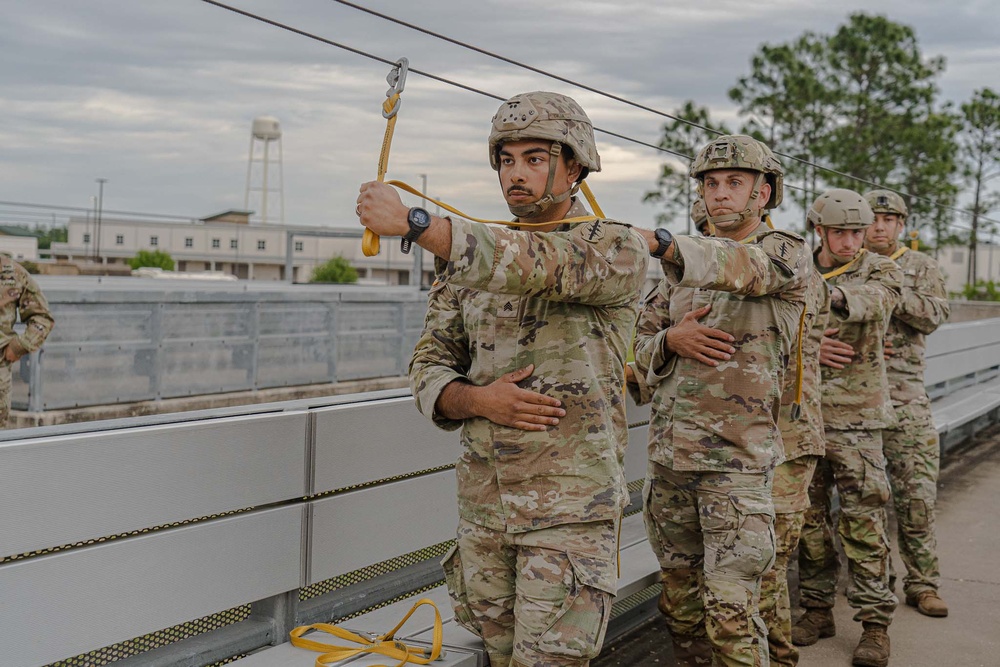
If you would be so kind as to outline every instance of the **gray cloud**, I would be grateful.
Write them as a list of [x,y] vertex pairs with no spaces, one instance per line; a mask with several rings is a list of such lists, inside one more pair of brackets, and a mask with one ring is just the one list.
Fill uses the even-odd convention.
[[[105,191],[106,208],[200,216],[243,204],[250,122],[257,115],[274,115],[283,123],[286,221],[304,224],[353,224],[353,203],[358,183],[373,178],[384,125],[378,110],[385,93],[387,66],[195,1],[160,3],[120,0],[40,0],[30,3],[6,3],[0,36],[5,48],[0,74],[0,199],[87,207],[98,176],[110,178]],[[945,55],[949,66],[940,81],[943,96],[958,103],[994,78],[1000,55],[996,40],[997,10],[988,2],[885,1],[839,4],[778,0],[750,3],[725,0],[708,4],[632,0],[627,3],[429,0],[419,3],[365,0],[367,6],[669,112],[689,97],[712,108],[714,118],[732,118],[735,110],[726,95],[762,42],[785,42],[808,30],[830,33],[854,10],[878,11],[915,28],[926,56]],[[234,5],[391,59],[406,55],[414,66],[502,96],[528,89],[553,89],[576,95],[599,125],[655,144],[664,119],[461,49],[326,0],[230,0]],[[419,186],[419,173],[428,174],[431,191],[475,215],[507,216],[485,156],[486,125],[498,102],[413,75],[407,83],[389,174]],[[648,225],[656,211],[639,201],[653,183],[662,154],[619,140],[599,137],[607,169],[592,182],[607,213]]]

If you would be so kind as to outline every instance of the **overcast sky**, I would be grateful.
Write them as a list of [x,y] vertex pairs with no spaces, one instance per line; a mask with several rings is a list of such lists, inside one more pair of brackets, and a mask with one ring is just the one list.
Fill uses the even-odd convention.
[[[374,178],[385,122],[380,113],[388,66],[235,14],[197,0],[0,0],[0,200],[89,207],[99,177],[106,178],[104,208],[199,217],[243,205],[252,119],[265,114],[279,119],[283,133],[285,217],[287,223],[340,226],[357,224],[352,211],[359,183]],[[726,92],[748,70],[750,57],[763,42],[786,43],[807,30],[830,34],[853,11],[877,12],[914,27],[925,57],[944,56],[948,66],[939,81],[943,97],[959,104],[982,86],[1000,87],[1000,12],[996,0],[883,0],[828,2],[782,0],[683,2],[672,0],[578,1],[476,0],[357,0],[360,4],[670,113],[688,98],[711,108],[713,117],[738,125]],[[410,65],[504,97],[527,90],[554,90],[575,96],[598,126],[657,144],[662,118],[473,53],[328,0],[229,0],[229,4],[386,58],[408,57]],[[498,101],[413,75],[407,79],[388,175],[420,187],[420,173],[427,174],[429,192],[479,217],[508,217],[484,145]],[[650,226],[656,210],[640,201],[653,185],[664,153],[598,134],[604,170],[589,180],[607,215]]]

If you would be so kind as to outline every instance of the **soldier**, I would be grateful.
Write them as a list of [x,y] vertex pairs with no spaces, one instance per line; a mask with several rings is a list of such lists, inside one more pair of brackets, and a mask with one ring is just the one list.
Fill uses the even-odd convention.
[[888,395],[884,354],[884,333],[900,293],[901,273],[893,261],[862,249],[865,231],[875,219],[869,205],[860,195],[850,190],[832,189],[818,197],[807,214],[808,225],[816,228],[822,243],[815,255],[815,264],[829,284],[831,302],[830,327],[821,349],[822,379],[822,408],[826,445],[824,464],[816,473],[810,488],[810,505],[801,535],[799,565],[801,602],[806,612],[793,629],[792,640],[799,647],[836,634],[832,612],[839,567],[830,525],[830,484],[835,483],[840,499],[840,518],[837,529],[849,562],[848,602],[858,610],[854,618],[863,623],[864,631],[852,658],[854,666],[883,667],[889,663],[890,646],[887,632],[897,601],[888,585],[888,553],[885,506],[889,495],[880,431],[897,423]]
[[708,222],[708,214],[706,209],[704,200],[700,197],[693,202],[691,207],[690,216],[697,231],[704,236],[714,236]]
[[932,333],[947,319],[950,311],[943,277],[936,261],[923,253],[911,252],[898,242],[907,218],[907,208],[900,195],[886,190],[875,190],[864,195],[875,213],[875,221],[866,234],[865,247],[870,251],[893,259],[903,271],[902,296],[890,320],[887,338],[892,344],[892,353],[887,361],[887,372],[892,402],[899,426],[882,431],[884,450],[897,520],[899,549],[907,571],[904,584],[905,602],[926,616],[947,617],[948,607],[938,594],[940,579],[934,521],[940,450],[924,380],[925,358],[925,335]]
[[[792,642],[792,624],[787,573],[789,559],[797,548],[807,509],[810,503],[808,490],[818,463],[826,450],[821,408],[820,349],[830,313],[829,289],[818,271],[811,267],[801,334],[795,342],[786,377],[779,421],[786,460],[775,469],[772,494],[775,513],[776,555],[774,567],[763,576],[761,587],[760,614],[768,629],[768,645],[771,664],[796,666],[800,655]],[[801,369],[797,372],[790,372],[797,366]]]
[[628,225],[598,218],[574,226],[561,221],[588,213],[572,195],[588,172],[601,169],[591,122],[576,102],[561,94],[534,92],[512,97],[494,115],[488,152],[510,210],[519,222],[535,226],[532,232],[428,216],[422,209],[406,209],[393,189],[375,182],[362,185],[358,211],[363,224],[379,234],[403,235],[436,254],[437,281],[430,294],[425,327],[410,364],[410,382],[418,409],[443,430],[462,429],[463,450],[456,467],[460,521],[457,544],[443,562],[458,621],[483,639],[493,667],[586,666],[601,647],[617,582],[617,528],[628,497],[622,465],[628,430],[622,391],[626,356],[637,316],[639,292],[648,260],[646,241]]
[[786,363],[799,328],[810,264],[806,242],[794,234],[769,229],[761,220],[762,211],[777,206],[782,199],[783,169],[769,148],[748,136],[723,136],[706,145],[691,166],[691,176],[697,180],[718,239],[672,236],[658,229],[653,257],[661,258],[665,276],[641,311],[635,346],[635,383],[628,386],[639,402],[651,396],[653,407],[649,431],[649,461],[644,506],[647,534],[660,562],[663,588],[659,603],[672,635],[675,659],[685,665],[768,665],[766,630],[757,612],[761,575],[771,567],[775,552],[771,490],[773,470],[783,459],[781,437],[776,423]]
[[[0,282],[2,282],[3,296],[0,302],[0,347],[3,351],[3,356],[0,360],[0,428],[6,428],[11,406],[12,376],[11,365],[24,355],[39,349],[53,328],[54,322],[45,297],[35,281],[23,267],[7,255],[0,253]],[[14,325],[18,318],[26,325],[24,334],[18,335],[14,332]]]

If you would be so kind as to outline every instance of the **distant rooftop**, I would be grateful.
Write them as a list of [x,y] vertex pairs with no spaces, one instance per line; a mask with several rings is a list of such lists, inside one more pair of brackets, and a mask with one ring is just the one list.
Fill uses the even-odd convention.
[[0,225],[0,235],[5,236],[34,237],[38,238],[38,234],[32,231],[16,226],[8,226]]
[[231,209],[209,216],[200,219],[203,222],[228,222],[242,224],[249,224],[249,217],[255,212],[246,210]]

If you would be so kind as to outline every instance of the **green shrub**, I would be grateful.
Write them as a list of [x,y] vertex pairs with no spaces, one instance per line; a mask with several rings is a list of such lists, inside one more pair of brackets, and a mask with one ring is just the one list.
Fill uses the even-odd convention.
[[344,257],[337,255],[323,264],[319,265],[314,268],[310,282],[317,283],[356,283],[358,279],[358,272]]

